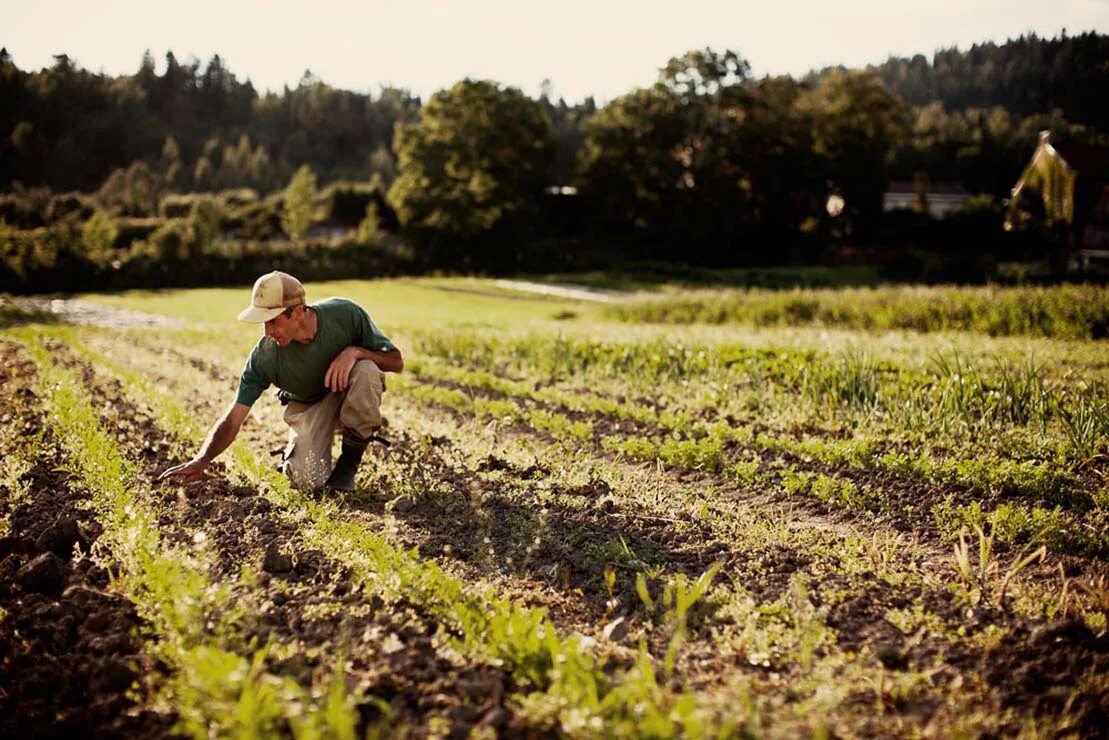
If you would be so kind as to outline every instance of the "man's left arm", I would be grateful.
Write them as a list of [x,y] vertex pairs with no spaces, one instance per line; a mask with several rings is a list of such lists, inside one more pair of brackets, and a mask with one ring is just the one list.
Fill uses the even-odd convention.
[[348,346],[333,359],[325,375],[324,384],[330,390],[336,392],[345,392],[349,386],[350,373],[355,363],[361,360],[371,360],[384,372],[402,372],[404,365],[403,357],[399,349],[395,347],[387,350],[375,350],[354,346]]

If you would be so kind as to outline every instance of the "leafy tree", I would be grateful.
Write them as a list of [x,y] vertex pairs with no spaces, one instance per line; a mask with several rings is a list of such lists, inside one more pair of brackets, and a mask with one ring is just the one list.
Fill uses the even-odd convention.
[[98,209],[83,225],[81,231],[81,239],[86,255],[90,261],[99,264],[105,263],[112,253],[114,244],[119,232],[112,217],[103,210]]
[[395,148],[398,155],[398,174],[387,195],[407,231],[432,245],[441,257],[458,262],[494,258],[494,252],[483,255],[472,252],[479,237],[484,237],[489,249],[493,238],[526,233],[536,213],[551,154],[548,123],[540,106],[515,88],[504,88],[493,82],[466,79],[432,97],[416,123],[397,129]]
[[882,211],[882,197],[888,178],[888,168],[894,151],[909,134],[909,117],[906,107],[886,91],[877,76],[864,72],[835,72],[823,78],[817,87],[807,94],[801,102],[801,107],[813,120],[813,151],[823,159],[831,185],[845,200],[844,218],[857,234],[862,234],[880,219]]
[[358,225],[357,236],[359,241],[366,244],[374,244],[380,242],[382,235],[381,222],[376,202],[370,201],[366,207],[364,219]]
[[308,165],[303,165],[297,170],[286,189],[282,225],[287,234],[294,239],[298,239],[304,235],[313,221],[314,209],[314,202],[317,192],[316,176]]
[[578,183],[581,196],[590,206],[597,222],[605,230],[616,232],[629,227],[645,235],[657,235],[662,231],[673,207],[674,195],[686,176],[686,169],[678,152],[687,132],[679,98],[669,89],[662,87],[636,90],[614,100],[594,115],[586,126],[586,137],[580,160]]
[[223,216],[223,210],[217,200],[211,197],[202,197],[196,199],[193,203],[190,216],[197,243],[204,250],[209,249],[219,238]]

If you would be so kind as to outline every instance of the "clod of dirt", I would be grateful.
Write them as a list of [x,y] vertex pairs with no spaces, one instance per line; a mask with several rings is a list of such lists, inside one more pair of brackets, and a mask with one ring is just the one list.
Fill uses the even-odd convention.
[[36,540],[36,547],[41,551],[50,551],[67,560],[72,554],[74,546],[81,541],[81,533],[75,518],[63,516],[43,531]]
[[279,546],[275,543],[271,543],[265,553],[263,560],[262,567],[265,572],[276,574],[281,573],[287,573],[293,570],[293,565],[291,557],[281,552]]
[[624,617],[619,617],[606,625],[602,633],[605,639],[619,643],[624,641],[628,635],[628,620]]
[[902,651],[901,646],[896,640],[879,640],[873,646],[873,650],[880,661],[886,668],[893,669],[901,669],[906,666],[907,662],[906,658]]
[[13,536],[0,537],[0,561],[14,553],[23,553],[28,554],[33,552],[33,543],[26,538]]
[[125,690],[135,678],[135,672],[131,669],[126,661],[117,657],[105,657],[99,661],[89,677],[89,688],[91,693],[96,694],[119,692]]
[[28,592],[50,593],[57,592],[62,585],[64,579],[63,562],[52,552],[47,552],[40,555],[19,569],[16,575],[16,581]]

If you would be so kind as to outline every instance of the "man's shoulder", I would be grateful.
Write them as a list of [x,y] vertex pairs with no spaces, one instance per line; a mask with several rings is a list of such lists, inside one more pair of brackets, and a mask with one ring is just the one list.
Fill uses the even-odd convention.
[[333,296],[312,304],[311,307],[322,313],[342,314],[352,312],[365,312],[361,305],[351,299]]

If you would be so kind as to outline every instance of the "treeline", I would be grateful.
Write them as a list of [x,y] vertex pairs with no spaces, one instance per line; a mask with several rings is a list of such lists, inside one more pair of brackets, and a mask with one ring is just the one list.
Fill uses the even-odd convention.
[[[267,192],[282,187],[297,168],[307,163],[325,182],[339,179],[370,180],[376,175],[388,184],[394,174],[393,134],[397,124],[414,121],[421,107],[421,99],[400,88],[384,87],[374,95],[335,89],[306,71],[296,87],[260,95],[249,81],[240,81],[217,54],[203,66],[197,60],[181,63],[171,51],[166,54],[164,73],[157,74],[153,57],[146,51],[136,74],[115,77],[89,72],[64,55],[56,56],[54,66],[33,72],[20,70],[6,50],[0,50],[0,189],[9,189],[16,181],[25,186],[45,186],[55,190],[95,191],[111,176],[120,177],[137,161],[162,178],[168,188],[182,191],[248,187]],[[573,107],[562,101],[548,105],[554,133],[565,151],[551,177],[570,177],[575,149],[580,143],[580,120],[596,109],[591,99]]]
[[1000,44],[991,43],[975,44],[965,52],[954,48],[936,52],[931,61],[920,54],[910,58],[894,57],[869,69],[876,73],[889,91],[911,106],[926,106],[937,102],[948,110],[959,111],[975,108],[999,107],[1019,116],[1059,110],[1067,120],[1109,132],[1109,107],[1104,103],[1105,92],[1109,87],[1109,36],[1091,32],[1069,37],[1064,32],[1057,38],[1047,39],[1031,34]]
[[[224,278],[247,257],[263,259],[271,247],[287,257],[298,243],[315,245],[321,271],[336,254],[345,271],[360,248],[374,253],[373,270],[456,269],[575,269],[614,259],[658,260],[708,266],[824,260],[840,245],[884,250],[926,249],[953,256],[1013,260],[1038,255],[1026,235],[1003,233],[1001,203],[1035,147],[1039,129],[1092,142],[1103,138],[1097,129],[1070,119],[1062,109],[1024,114],[998,106],[949,109],[939,100],[913,107],[892,91],[881,70],[830,70],[802,81],[787,76],[755,79],[740,54],[705,49],[670,59],[651,87],[633,90],[602,107],[528,96],[492,81],[464,80],[426,102],[394,87],[369,95],[334,89],[307,73],[296,88],[261,96],[214,57],[205,67],[168,56],[161,75],[147,53],[137,74],[114,78],[85,71],[64,56],[40,72],[21,72],[6,53],[0,53],[0,191],[0,245],[5,265],[0,290],[129,282],[141,276],[168,284],[210,268]],[[928,181],[957,180],[978,196],[964,212],[939,222],[923,213]],[[921,182],[921,213],[883,214],[882,194],[893,177]],[[1062,60],[1088,64],[1091,44],[1104,52],[1103,37],[1091,34],[1050,42],[1052,75]],[[927,279],[973,279],[982,270],[947,269],[945,257]],[[890,260],[900,278],[922,277],[915,261]],[[993,53],[975,46],[974,65]],[[1046,43],[1032,37],[1011,44]]]

